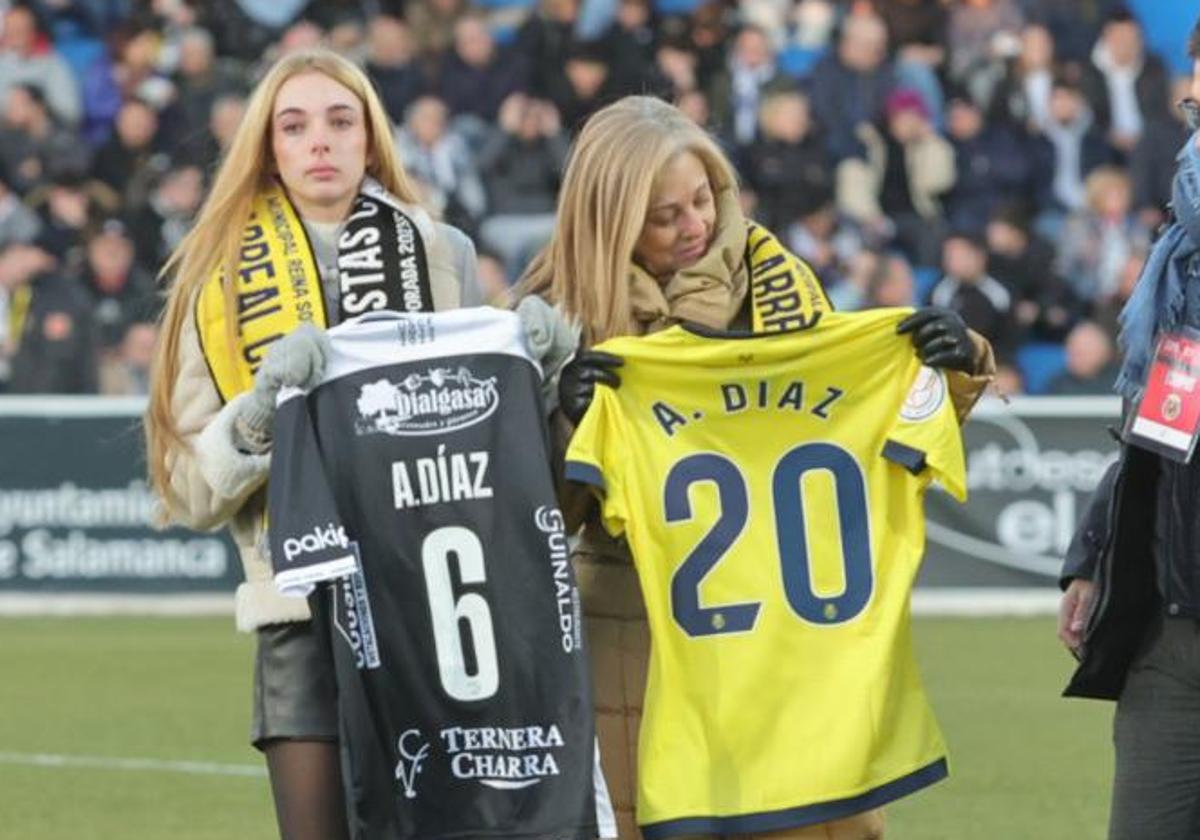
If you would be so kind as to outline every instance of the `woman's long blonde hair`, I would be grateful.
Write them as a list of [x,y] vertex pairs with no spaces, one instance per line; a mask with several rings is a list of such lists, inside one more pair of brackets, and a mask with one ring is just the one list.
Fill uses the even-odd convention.
[[[350,61],[329,50],[318,49],[296,52],[277,61],[263,77],[250,98],[242,121],[217,171],[209,195],[200,210],[194,226],[168,259],[159,276],[172,278],[160,326],[160,338],[151,374],[150,400],[145,419],[149,474],[152,486],[170,510],[175,501],[170,490],[169,459],[173,452],[188,445],[181,436],[172,407],[179,370],[181,333],[199,290],[219,266],[236,266],[239,246],[256,195],[269,184],[276,170],[271,141],[273,103],[283,83],[300,74],[318,72],[351,90],[363,105],[368,141],[367,172],[400,200],[416,204],[417,196],[396,155],[389,119],[367,76]],[[236,311],[232,272],[226,272],[224,284],[227,311]],[[228,337],[231,352],[236,352],[236,336],[232,328]]]
[[586,345],[634,331],[629,291],[629,273],[635,246],[643,229],[656,177],[676,155],[689,150],[703,162],[714,192],[737,187],[734,169],[712,138],[674,106],[649,96],[629,96],[599,111],[587,121],[572,150],[559,198],[555,229],[549,244],[533,259],[522,280],[522,292],[542,294],[582,325]]

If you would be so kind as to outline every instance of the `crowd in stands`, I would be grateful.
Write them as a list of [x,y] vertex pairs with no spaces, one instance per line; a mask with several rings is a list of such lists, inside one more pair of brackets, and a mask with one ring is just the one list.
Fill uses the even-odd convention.
[[1180,79],[1147,44],[1145,7],[1107,0],[421,0],[45,0],[0,4],[0,392],[137,394],[145,391],[161,296],[158,269],[186,231],[259,73],[282,53],[323,43],[363,63],[395,123],[395,144],[431,207],[475,238],[490,297],[499,302],[553,228],[555,201],[571,138],[591,113],[622,95],[648,92],[669,99],[716,136],[740,169],[745,208],[814,266],[839,309],[931,303],[951,307],[994,343],[1001,363],[1000,387],[1005,392],[1108,393],[1114,373],[1116,315],[1130,293],[1169,198],[1174,159],[1188,132],[1174,102],[1183,96]]

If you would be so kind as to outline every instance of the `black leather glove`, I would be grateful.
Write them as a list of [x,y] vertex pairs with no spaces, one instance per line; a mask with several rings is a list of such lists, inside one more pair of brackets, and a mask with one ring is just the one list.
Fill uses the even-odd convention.
[[624,364],[622,358],[602,351],[584,350],[577,353],[572,361],[563,368],[560,376],[558,390],[560,410],[574,425],[579,423],[589,407],[594,396],[596,383],[602,383],[614,388],[619,387],[620,379],[615,369]]
[[931,306],[920,309],[903,320],[897,327],[897,333],[911,333],[913,344],[922,362],[931,367],[956,370],[971,374],[975,370],[974,347],[969,337],[967,326],[959,314],[949,309]]

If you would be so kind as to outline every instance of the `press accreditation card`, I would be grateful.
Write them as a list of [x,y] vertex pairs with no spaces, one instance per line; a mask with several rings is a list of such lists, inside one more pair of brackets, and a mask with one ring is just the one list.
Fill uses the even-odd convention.
[[1180,331],[1163,334],[1158,342],[1142,396],[1131,415],[1126,427],[1126,437],[1129,442],[1179,462],[1188,462],[1194,452],[1200,431],[1200,330],[1184,328]]

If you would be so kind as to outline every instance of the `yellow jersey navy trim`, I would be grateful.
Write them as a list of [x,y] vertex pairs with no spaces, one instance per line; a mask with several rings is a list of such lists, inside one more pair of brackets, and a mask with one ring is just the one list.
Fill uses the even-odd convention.
[[899,778],[856,796],[783,810],[725,817],[709,816],[683,818],[640,826],[644,840],[665,840],[676,837],[695,835],[723,835],[779,831],[837,820],[879,807],[943,780],[949,775],[947,763],[944,757]]
[[709,339],[727,340],[750,339],[794,334],[811,329],[819,323],[822,313],[817,311],[811,320],[798,326],[785,329],[777,329],[766,332],[756,332],[752,330],[723,330],[692,321],[681,321],[678,325],[681,329],[698,337]]
[[564,469],[564,477],[572,481],[593,486],[602,491],[606,491],[606,482],[600,470],[593,465],[578,461],[566,461]]
[[881,452],[882,457],[905,468],[909,472],[914,475],[919,475],[926,467],[927,456],[926,452],[888,438]]

